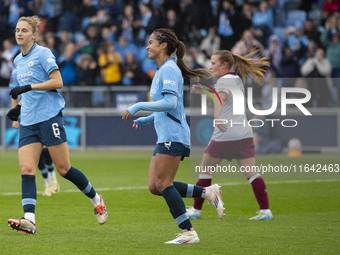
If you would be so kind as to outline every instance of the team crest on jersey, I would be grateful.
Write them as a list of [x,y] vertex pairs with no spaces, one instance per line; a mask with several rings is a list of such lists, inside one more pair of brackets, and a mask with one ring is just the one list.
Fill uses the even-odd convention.
[[29,67],[33,66],[33,61],[29,61],[28,66],[31,66]]
[[156,79],[156,84],[158,85],[159,82],[159,78]]

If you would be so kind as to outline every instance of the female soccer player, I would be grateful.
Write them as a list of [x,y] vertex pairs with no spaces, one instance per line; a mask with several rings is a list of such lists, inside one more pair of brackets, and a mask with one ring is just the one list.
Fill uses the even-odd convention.
[[[240,167],[247,167],[244,173],[252,187],[260,209],[257,215],[249,219],[252,220],[269,220],[273,218],[272,214],[269,208],[268,198],[266,188],[264,181],[260,175],[255,169],[253,133],[251,127],[247,125],[236,125],[232,126],[231,123],[247,123],[247,119],[245,115],[233,115],[233,95],[229,89],[235,87],[243,91],[244,96],[244,83],[250,74],[254,79],[263,79],[265,71],[263,68],[269,65],[268,61],[264,58],[256,58],[256,51],[244,57],[232,54],[230,51],[224,50],[214,52],[211,58],[211,70],[215,78],[219,78],[216,85],[216,89],[224,105],[215,104],[214,119],[219,119],[228,120],[228,124],[217,124],[215,128],[211,139],[205,151],[200,165],[200,169],[208,169],[207,166],[216,166],[224,159],[230,161],[235,158]],[[205,199],[199,198],[194,198],[194,206],[188,209],[187,212],[190,218],[200,218],[202,205]],[[205,187],[211,185],[212,177],[211,173],[200,173],[196,185]],[[201,85],[194,85],[192,88],[192,93],[202,94],[202,90],[197,87]]]
[[[60,188],[59,184],[56,177],[54,169],[54,164],[49,153],[47,148],[44,148],[41,153],[38,165],[39,170],[44,180],[45,184],[45,189],[42,196],[51,196],[51,195],[59,192]],[[11,111],[8,117],[12,122],[12,128],[19,129],[20,125],[19,120],[20,111]],[[17,81],[17,71],[15,68],[12,72],[11,77],[9,84],[10,90],[14,88],[19,85]],[[18,105],[18,98],[16,99],[11,99],[11,103],[12,109]],[[20,104],[21,106],[21,101]]]
[[[177,224],[182,229],[182,233],[172,240],[165,243],[169,244],[198,243],[199,239],[189,220],[182,197],[202,197],[207,199],[217,210],[219,217],[223,218],[223,203],[221,199],[219,188],[217,184],[204,188],[179,182],[173,182],[181,160],[185,157],[189,157],[190,147],[190,131],[185,117],[182,94],[183,92],[183,76],[188,78],[195,77],[207,77],[210,73],[206,70],[192,70],[187,68],[183,62],[183,57],[185,53],[185,47],[183,42],[179,41],[176,36],[171,30],[165,29],[156,29],[150,36],[147,47],[148,54],[148,58],[157,61],[158,68],[153,79],[150,91],[150,95],[152,102],[141,102],[133,105],[127,109],[123,115],[123,120],[129,120],[137,111],[144,110],[154,111],[155,112],[147,117],[138,118],[133,124],[133,128],[138,129],[154,122],[154,124],[158,138],[157,145],[152,157],[149,169],[149,189],[152,194],[163,196],[167,203],[171,213]],[[176,51],[177,63],[169,56]]]
[[55,89],[63,87],[63,82],[54,57],[52,53],[48,48],[42,47],[36,44],[37,32],[40,21],[38,17],[34,16],[32,17],[22,17],[18,20],[15,31],[16,40],[21,49],[21,53],[15,58],[14,63],[17,70],[17,81],[20,86],[15,87],[9,92],[14,100],[22,93],[22,108],[18,105],[9,111],[8,116],[21,111],[21,117],[18,156],[22,179],[22,202],[24,213],[24,217],[17,219],[8,219],[9,227],[31,234],[36,233],[35,215],[36,195],[36,187],[35,176],[39,158],[44,144],[47,146],[57,170],[60,175],[74,183],[85,195],[89,197],[94,206],[98,222],[104,224],[108,216],[102,196],[98,195],[84,174],[70,165],[69,154],[62,112],[65,102],[61,95]]

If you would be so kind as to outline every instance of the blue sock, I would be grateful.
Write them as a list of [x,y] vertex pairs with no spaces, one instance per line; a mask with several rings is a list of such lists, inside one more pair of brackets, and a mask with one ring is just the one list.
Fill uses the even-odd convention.
[[78,188],[80,190],[87,196],[92,199],[93,198],[95,197],[96,193],[96,192],[87,178],[82,172],[77,169],[73,167],[72,166],[65,176],[62,176],[66,179],[67,179],[76,185]]
[[182,229],[188,230],[192,229],[192,225],[186,212],[185,204],[184,203],[179,193],[175,187],[174,186],[170,186],[168,187],[162,191],[162,195],[166,201],[170,210],[170,211],[178,226]]
[[44,179],[48,178],[48,170],[46,167],[43,169],[39,169],[40,172]]
[[35,213],[36,200],[37,196],[36,186],[35,177],[34,175],[22,175],[22,202],[24,213]]
[[180,182],[173,182],[173,184],[178,191],[182,197],[201,197],[202,193],[204,189],[203,187],[198,186],[190,184],[188,184]]

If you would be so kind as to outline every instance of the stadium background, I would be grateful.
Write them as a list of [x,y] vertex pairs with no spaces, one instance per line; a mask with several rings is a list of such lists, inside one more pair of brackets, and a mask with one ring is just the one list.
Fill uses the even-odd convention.
[[[55,55],[63,77],[64,87],[60,92],[66,100],[66,125],[71,151],[71,161],[85,172],[106,199],[111,218],[106,226],[96,226],[89,205],[84,202],[74,188],[60,178],[62,192],[51,198],[42,198],[43,182],[38,178],[39,203],[38,233],[32,237],[10,232],[3,223],[0,228],[0,245],[4,254],[17,253],[25,250],[39,254],[86,254],[96,252],[100,254],[182,254],[189,252],[223,254],[338,254],[340,249],[339,228],[340,202],[339,175],[305,176],[268,177],[267,186],[275,219],[269,223],[251,224],[246,219],[256,211],[256,204],[245,179],[220,178],[215,181],[223,184],[224,197],[227,207],[227,215],[221,224],[214,211],[206,205],[202,221],[195,221],[194,225],[200,235],[201,243],[196,247],[172,248],[162,246],[162,241],[169,239],[169,235],[178,231],[171,219],[163,202],[147,192],[147,169],[156,137],[152,127],[135,132],[130,127],[131,123],[121,122],[121,115],[127,106],[141,100],[148,100],[148,88],[156,68],[155,64],[146,58],[145,41],[152,30],[158,27],[172,28],[187,47],[186,64],[192,68],[203,67],[209,68],[209,58],[212,51],[225,48],[243,56],[254,48],[269,58],[272,64],[266,85],[260,87],[250,82],[245,85],[254,89],[256,104],[264,109],[270,105],[270,87],[281,87],[283,77],[292,79],[291,86],[304,87],[310,90],[313,96],[307,109],[314,115],[309,119],[293,109],[288,110],[289,115],[299,119],[299,128],[287,130],[280,128],[258,130],[258,135],[266,136],[268,144],[257,145],[257,164],[290,165],[320,164],[327,165],[339,163],[340,139],[340,82],[340,43],[329,44],[340,35],[339,0],[275,0],[261,1],[268,4],[268,9],[260,12],[260,0],[219,1],[189,0],[157,0],[151,1],[93,0],[52,0],[0,0],[0,183],[0,219],[2,223],[22,210],[20,206],[20,182],[16,149],[18,134],[5,117],[10,105],[8,85],[14,58],[18,52],[12,32],[19,17],[36,14],[43,18],[39,43],[50,48]],[[325,61],[329,61],[331,67],[326,76],[302,72],[302,68],[321,46],[325,51]],[[289,140],[295,137],[302,141],[304,157],[294,159],[286,157],[286,148]],[[197,105],[190,105],[190,81],[186,81],[184,96],[189,122],[199,117]],[[195,126],[192,135],[193,142],[203,146],[207,139],[204,126]],[[190,163],[187,159],[181,164],[178,179],[192,183],[196,181],[189,174]],[[107,70],[99,58],[106,51],[116,59],[122,59],[118,67],[114,62]],[[316,78],[319,87],[306,83],[302,78]],[[69,201],[78,207],[73,211],[64,210]],[[192,200],[185,200],[189,206]]]

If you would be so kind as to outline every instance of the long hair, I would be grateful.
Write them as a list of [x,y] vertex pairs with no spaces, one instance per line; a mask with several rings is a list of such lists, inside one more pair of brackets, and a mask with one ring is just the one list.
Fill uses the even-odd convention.
[[227,62],[230,68],[235,67],[236,71],[243,81],[246,82],[249,74],[260,84],[264,84],[266,70],[265,68],[270,66],[268,59],[264,57],[258,57],[258,51],[256,50],[251,52],[245,56],[241,56],[236,54],[232,54],[230,51],[224,50],[219,50],[221,51],[214,52],[213,55],[218,55],[220,62]]
[[[37,33],[38,32],[38,28],[41,23],[41,21],[39,17],[37,16],[23,16],[19,18],[18,22],[23,21],[25,21],[31,26],[32,30],[33,33]],[[37,36],[35,41],[37,41],[37,37],[38,38]]]
[[197,77],[208,78],[211,76],[210,71],[205,69],[191,69],[186,66],[183,61],[183,59],[185,52],[185,46],[183,42],[179,40],[178,39],[176,35],[172,30],[168,29],[161,28],[153,31],[153,33],[156,37],[156,39],[160,44],[166,42],[167,44],[167,55],[171,55],[177,49],[176,53],[177,59],[177,64],[181,71],[184,78],[188,78],[188,79]]

